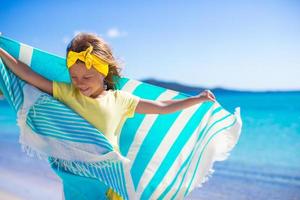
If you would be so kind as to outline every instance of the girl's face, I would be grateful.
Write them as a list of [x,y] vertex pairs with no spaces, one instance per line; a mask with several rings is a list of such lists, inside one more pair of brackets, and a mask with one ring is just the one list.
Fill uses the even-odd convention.
[[94,98],[98,96],[104,90],[103,83],[105,77],[95,69],[92,67],[89,69],[86,68],[85,63],[81,62],[78,62],[71,66],[69,70],[72,81],[74,85],[83,95]]

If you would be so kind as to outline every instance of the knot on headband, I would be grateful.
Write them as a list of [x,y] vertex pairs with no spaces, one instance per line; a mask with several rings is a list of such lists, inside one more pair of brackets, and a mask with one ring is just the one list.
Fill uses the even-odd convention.
[[78,52],[70,51],[68,52],[67,59],[67,67],[69,68],[73,65],[75,64],[78,59],[84,62],[87,69],[89,69],[93,66],[97,71],[101,73],[105,76],[107,76],[109,70],[108,65],[108,63],[104,61],[97,56],[91,53],[93,50],[93,46],[89,46],[85,51]]

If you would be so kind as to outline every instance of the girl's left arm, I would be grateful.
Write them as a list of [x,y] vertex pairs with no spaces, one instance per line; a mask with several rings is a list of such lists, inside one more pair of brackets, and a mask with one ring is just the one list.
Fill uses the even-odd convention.
[[184,99],[176,100],[156,101],[149,100],[145,99],[140,99],[140,100],[136,108],[135,112],[143,114],[165,114],[175,112],[205,101],[215,101],[215,97],[211,91],[207,90],[206,90],[198,95],[194,96]]

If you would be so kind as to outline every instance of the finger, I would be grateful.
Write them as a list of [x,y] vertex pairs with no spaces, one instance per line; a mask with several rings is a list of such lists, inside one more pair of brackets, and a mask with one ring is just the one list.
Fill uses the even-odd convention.
[[210,94],[209,92],[210,96],[212,96],[214,99],[215,97],[215,96],[210,90]]
[[215,96],[211,93],[209,93],[208,96],[214,99],[215,99]]

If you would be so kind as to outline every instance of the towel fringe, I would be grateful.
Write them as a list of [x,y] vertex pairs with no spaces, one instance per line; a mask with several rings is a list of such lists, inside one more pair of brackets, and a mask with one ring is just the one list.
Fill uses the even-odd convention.
[[[224,134],[222,135],[224,140],[223,142],[226,144],[222,151],[217,152],[211,162],[210,169],[206,173],[203,178],[201,182],[196,184],[195,187],[197,188],[201,188],[205,182],[207,182],[212,176],[215,170],[213,169],[213,165],[215,161],[223,161],[229,158],[230,152],[236,144],[239,138],[241,132],[242,122],[240,115],[240,107],[236,107],[235,110],[234,115],[237,121],[238,127],[238,131],[235,132],[235,135],[229,134]],[[216,145],[217,147],[220,145]]]
[[22,152],[26,153],[27,155],[31,157],[35,157],[41,160],[43,160],[49,162],[52,166],[53,164],[57,167],[58,171],[63,170],[61,169],[71,172],[75,174],[87,174],[92,177],[98,178],[91,173],[90,168],[95,168],[100,169],[108,167],[110,167],[114,164],[119,163],[122,161],[112,160],[108,160],[97,162],[86,162],[74,160],[65,160],[49,156],[44,153],[40,152],[25,144],[20,143],[22,144],[21,145]]

